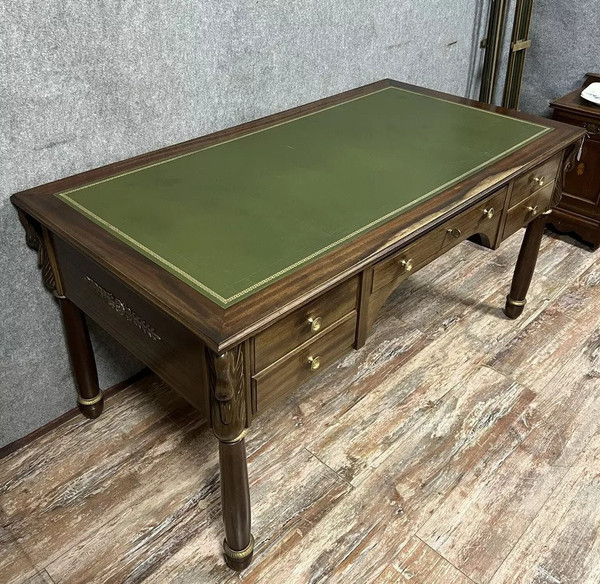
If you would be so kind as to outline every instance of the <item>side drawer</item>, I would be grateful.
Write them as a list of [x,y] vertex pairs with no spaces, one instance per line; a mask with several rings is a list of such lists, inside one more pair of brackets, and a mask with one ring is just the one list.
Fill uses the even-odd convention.
[[354,277],[322,295],[309,303],[283,318],[255,337],[255,371],[260,371],[336,322],[356,308],[358,296],[358,277]]
[[55,248],[65,295],[139,359],[179,392],[197,409],[206,414],[206,402],[207,398],[205,346],[192,332],[141,297],[121,281],[92,260],[79,252],[58,237],[54,237]]
[[527,198],[532,194],[555,180],[562,157],[561,152],[527,173],[515,179],[509,205],[509,209],[516,205]]
[[508,212],[503,234],[503,239],[508,237],[523,227],[535,217],[549,208],[552,197],[554,186],[554,181],[536,192],[532,195],[510,209]]
[[261,411],[268,405],[310,379],[353,348],[357,318],[355,310],[337,325],[330,330],[321,334],[313,340],[306,343],[270,366],[253,377],[253,384],[255,388],[256,410]]

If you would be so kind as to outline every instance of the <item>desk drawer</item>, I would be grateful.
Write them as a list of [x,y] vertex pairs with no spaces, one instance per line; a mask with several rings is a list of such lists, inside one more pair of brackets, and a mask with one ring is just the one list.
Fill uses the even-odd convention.
[[356,308],[358,295],[358,277],[354,277],[331,290],[285,317],[257,335],[255,339],[255,371],[260,371],[317,334],[323,331]]
[[427,263],[428,258],[435,254],[441,248],[445,235],[443,231],[437,229],[424,235],[416,242],[403,249],[398,253],[374,266],[373,271],[372,288],[372,292],[376,291],[393,281],[399,282],[410,275],[413,271],[417,271]]
[[509,208],[513,207],[530,196],[532,194],[555,180],[562,157],[562,153],[557,155],[525,174],[515,179],[510,201]]
[[256,411],[261,411],[269,404],[293,390],[333,363],[343,355],[352,349],[355,340],[356,318],[355,310],[329,331],[320,334],[313,340],[309,341],[253,377],[253,382],[256,392]]
[[478,233],[482,233],[488,237],[490,245],[494,244],[498,230],[503,208],[507,193],[507,188],[505,187],[473,208],[466,211],[449,220],[434,230],[420,237],[417,241],[390,257],[379,262],[373,269],[372,294],[392,282],[397,285],[412,273],[427,264],[443,249],[448,249],[467,238]]
[[507,193],[507,186],[492,196],[471,209],[462,213],[444,224],[442,230],[444,237],[442,245],[444,249],[452,247],[461,241],[476,234],[481,233],[487,237],[491,245],[493,245],[498,232],[502,212]]
[[503,234],[503,239],[511,235],[524,226],[534,218],[548,209],[551,201],[554,188],[554,181],[536,192],[509,210]]

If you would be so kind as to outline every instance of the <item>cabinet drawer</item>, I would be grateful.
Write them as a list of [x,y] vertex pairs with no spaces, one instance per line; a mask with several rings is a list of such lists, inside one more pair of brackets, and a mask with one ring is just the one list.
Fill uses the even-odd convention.
[[256,410],[261,411],[269,404],[296,388],[333,363],[352,348],[355,340],[356,318],[355,310],[338,324],[326,332],[320,334],[313,340],[309,341],[253,377],[256,394]]
[[540,165],[527,173],[515,179],[510,201],[509,208],[513,207],[537,191],[555,180],[562,157],[562,153],[560,153]]
[[503,234],[503,238],[508,237],[524,226],[534,218],[545,211],[550,207],[554,186],[554,182],[546,185],[541,189],[509,210]]
[[358,292],[358,277],[354,277],[331,290],[277,322],[255,337],[255,371],[260,371],[309,339],[313,337],[355,309],[357,304]]
[[595,116],[591,114],[577,114],[555,110],[553,117],[553,119],[581,127],[587,130],[588,134],[587,140],[594,137],[600,136],[600,116]]

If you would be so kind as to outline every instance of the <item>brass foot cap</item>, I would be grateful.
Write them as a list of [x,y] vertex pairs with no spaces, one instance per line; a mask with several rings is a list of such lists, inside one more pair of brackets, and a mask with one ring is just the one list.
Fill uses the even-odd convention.
[[525,300],[519,301],[514,300],[509,296],[507,296],[506,303],[504,310],[506,316],[511,319],[515,319],[519,317],[522,313],[524,309],[526,302]]
[[82,414],[86,417],[90,419],[94,419],[99,417],[103,411],[104,403],[104,399],[101,390],[96,397],[88,399],[78,396],[78,406]]
[[254,539],[251,534],[249,545],[244,549],[239,551],[231,549],[225,539],[223,542],[223,547],[225,555],[225,561],[230,568],[236,571],[241,571],[247,568],[251,564],[253,556],[254,546]]

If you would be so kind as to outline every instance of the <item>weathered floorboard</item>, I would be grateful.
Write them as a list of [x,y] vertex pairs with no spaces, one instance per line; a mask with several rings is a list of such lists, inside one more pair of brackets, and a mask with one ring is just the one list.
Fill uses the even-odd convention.
[[496,573],[490,584],[518,584],[529,582],[572,584],[595,584],[600,581],[600,518],[598,503],[600,499],[600,435],[597,435],[582,457],[576,461],[526,532]]
[[408,581],[412,584],[429,584],[433,583],[456,584],[472,584],[472,580],[468,578],[438,554],[416,537],[413,537],[401,551],[394,562],[393,567],[398,577],[394,580],[390,579],[384,579],[377,583],[391,582],[404,583]]
[[495,572],[521,537],[576,459],[600,430],[600,386],[597,376],[589,373],[597,370],[597,336],[594,335],[587,351],[580,352],[580,358],[566,363],[545,389],[532,402],[527,415],[531,430],[528,435],[495,473],[480,476],[477,490],[465,496],[460,484],[418,533],[423,540],[477,582],[489,582]]
[[0,462],[0,553],[0,581],[14,583],[232,583],[242,581],[265,584],[426,582],[430,584],[508,583],[597,584],[600,561],[598,491],[600,436],[600,258],[557,239],[545,238],[525,313],[517,322],[504,318],[501,312],[521,238],[518,234],[494,253],[465,242],[406,281],[383,307],[365,347],[351,354],[254,420],[247,440],[256,551],[253,565],[241,575],[232,574],[220,559],[222,534],[215,439],[200,418],[153,376],[109,399],[103,416],[96,421],[73,419]]

